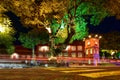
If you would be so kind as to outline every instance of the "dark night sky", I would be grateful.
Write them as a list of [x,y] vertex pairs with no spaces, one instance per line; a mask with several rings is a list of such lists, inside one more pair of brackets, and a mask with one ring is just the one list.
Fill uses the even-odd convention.
[[16,41],[13,43],[16,45],[21,45],[20,41],[18,40],[19,34],[18,32],[26,32],[30,29],[28,29],[24,27],[23,26],[20,21],[20,18],[18,17],[14,14],[10,12],[6,12],[8,13],[5,13],[10,19],[12,21],[12,25],[16,31],[15,38],[16,36]]
[[94,26],[90,25],[88,26],[89,28],[89,32],[92,33],[105,33],[115,31],[119,31],[120,33],[120,20],[118,20],[114,17],[108,17],[104,19],[98,26]]
[[28,31],[28,29],[24,27],[23,26],[20,21],[20,18],[18,17],[14,14],[10,12],[6,12],[8,13],[5,13],[10,19],[12,22],[12,26],[19,32],[24,32]]

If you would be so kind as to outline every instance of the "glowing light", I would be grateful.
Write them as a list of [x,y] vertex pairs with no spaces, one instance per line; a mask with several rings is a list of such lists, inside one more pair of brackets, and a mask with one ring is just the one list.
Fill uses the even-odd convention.
[[19,57],[20,56],[16,53],[14,53],[11,55],[11,59],[18,59]]
[[47,59],[49,60],[56,60],[58,58],[51,56],[51,57]]
[[96,37],[98,37],[97,33],[95,36]]
[[64,26],[64,22],[62,20],[61,28],[62,28],[66,27]]
[[47,29],[50,34],[51,32],[51,28],[46,27],[46,29]]
[[86,51],[86,54],[88,54],[88,48]]
[[99,36],[99,39],[103,38],[101,37],[103,36]]
[[98,44],[98,42],[95,42],[95,44]]
[[83,41],[85,41],[85,38],[83,38]]
[[90,53],[92,54],[93,53],[93,49],[90,49]]
[[91,38],[91,35],[87,36],[90,38]]
[[86,43],[89,45],[90,45],[90,42]]
[[70,45],[68,46],[67,46],[65,50],[68,51],[70,49]]
[[112,51],[111,55],[115,55],[113,54],[116,52]]
[[5,28],[0,24],[0,32],[5,32]]
[[49,47],[47,46],[43,46],[39,48],[39,51],[48,51],[49,49]]

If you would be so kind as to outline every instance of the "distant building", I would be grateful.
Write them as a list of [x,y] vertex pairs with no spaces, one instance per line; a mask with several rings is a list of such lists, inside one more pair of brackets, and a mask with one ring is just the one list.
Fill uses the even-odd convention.
[[[79,62],[86,61],[86,63],[90,63],[88,64],[95,63],[95,64],[99,63],[99,38],[95,37],[91,37],[87,38],[83,41],[75,41],[72,43],[67,45],[65,49],[56,57],[58,61],[59,60],[70,61],[75,61]],[[14,53],[11,55],[12,59],[28,60],[29,60],[33,59],[32,56],[32,50],[30,49],[25,48],[22,46],[15,46],[15,53]],[[34,59],[38,60],[49,60],[50,56],[48,53],[49,53],[50,49],[50,48],[47,44],[45,45],[40,44],[36,46],[35,49],[35,55]]]
[[90,38],[92,37],[88,38],[85,40],[85,58],[90,58],[88,59],[90,63],[88,64],[91,64],[91,60],[96,66],[98,62],[99,63],[100,62],[99,49],[99,38],[94,37]]
[[[71,44],[67,44],[69,45],[66,47],[67,48],[63,50],[61,54],[60,54],[57,56],[64,57],[79,57],[80,58],[85,57],[85,55],[84,48],[85,50],[84,46],[84,42],[82,41],[75,41]],[[43,58],[48,58],[49,56],[49,54],[47,54],[49,51],[49,46],[48,45],[44,45],[41,44],[37,45],[35,49],[35,53],[36,57]],[[22,57],[23,58],[24,57],[25,58],[29,56],[30,57],[32,57],[32,50],[30,49],[25,48],[21,46],[16,46],[15,51],[15,52],[19,54],[21,58]]]

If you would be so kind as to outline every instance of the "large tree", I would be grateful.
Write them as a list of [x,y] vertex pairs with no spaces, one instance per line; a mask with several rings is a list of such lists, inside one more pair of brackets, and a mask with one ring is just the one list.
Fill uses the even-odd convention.
[[106,16],[115,15],[118,13],[119,13],[117,9],[119,5],[118,0],[116,0],[116,8],[115,5],[113,5],[116,10],[115,10],[115,14],[111,13],[111,11],[110,9],[114,10],[114,9],[109,7],[111,5],[112,5],[115,0],[109,0],[111,1],[105,0],[6,0],[2,0],[1,3],[7,10],[11,11],[20,17],[21,21],[23,24],[28,26],[28,25],[34,28],[39,28],[40,30],[49,28],[51,31],[50,35],[49,33],[50,43],[51,49],[50,49],[52,54],[51,55],[54,53],[53,48],[55,48],[55,43],[60,43],[67,44],[75,40],[79,40],[83,38],[87,35],[87,28],[86,30],[87,23],[90,23],[94,25],[98,25]]
[[23,46],[27,48],[32,49],[32,58],[34,58],[35,54],[35,46],[39,44],[46,44],[48,41],[48,35],[46,30],[45,29],[43,34],[43,31],[41,31],[36,28],[37,29],[34,29],[32,30],[27,33],[20,33],[20,35],[19,39]]
[[[3,1],[4,3],[2,4],[5,4],[5,8],[6,8],[14,13],[18,16],[20,17],[22,23],[26,25],[26,26],[30,26],[34,28],[36,28],[36,27],[40,29],[40,30],[48,28],[50,28],[51,24],[53,19],[58,19],[57,22],[59,19],[57,18],[62,18],[62,15],[63,17],[65,11],[63,10],[65,10],[64,7],[66,5],[63,5],[63,1],[61,0],[62,1],[58,0],[46,0],[42,1],[42,4],[41,1],[37,0],[39,1],[35,0],[23,0],[25,1],[17,0],[12,0],[10,1]],[[51,48],[55,47],[54,46],[53,34],[48,35],[50,36],[50,43]],[[52,54],[53,52],[54,54],[53,49],[50,49]],[[52,4],[53,3],[55,4]],[[27,5],[24,5],[25,4]]]

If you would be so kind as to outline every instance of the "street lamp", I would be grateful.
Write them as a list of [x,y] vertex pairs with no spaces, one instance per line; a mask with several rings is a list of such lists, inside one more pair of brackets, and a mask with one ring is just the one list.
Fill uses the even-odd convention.
[[96,37],[98,37],[97,33],[95,36]]
[[91,35],[87,36],[90,38],[91,38]]
[[103,38],[101,37],[103,36],[99,36],[99,39]]

